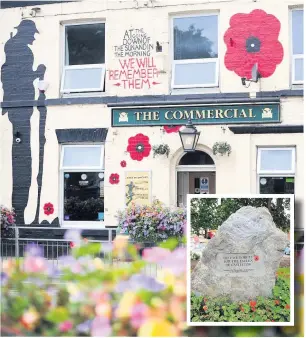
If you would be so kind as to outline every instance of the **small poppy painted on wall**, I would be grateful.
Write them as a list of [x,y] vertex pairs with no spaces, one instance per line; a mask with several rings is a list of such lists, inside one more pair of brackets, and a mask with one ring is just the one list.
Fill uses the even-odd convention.
[[109,182],[112,184],[118,184],[120,180],[119,174],[115,173],[112,173],[109,178]]
[[54,207],[52,203],[45,203],[43,208],[44,210],[44,214],[46,215],[50,215],[54,213]]
[[167,133],[177,133],[179,131],[182,126],[164,126],[164,131]]
[[126,167],[127,164],[125,160],[124,160],[120,162],[121,167],[124,167],[122,168]]
[[270,76],[275,72],[276,66],[282,62],[284,53],[282,44],[278,40],[281,24],[279,20],[272,14],[268,14],[262,10],[257,9],[248,14],[239,13],[232,16],[230,20],[230,26],[224,36],[224,41],[227,47],[224,62],[227,69],[235,72],[240,77],[244,77],[248,79],[252,79],[252,67],[257,64],[260,77],[266,78]]
[[128,139],[128,143],[127,150],[129,152],[132,159],[138,161],[142,161],[144,157],[148,157],[150,154],[151,150],[151,146],[149,142],[149,137],[144,135],[140,133],[135,136]]
[[255,255],[254,258],[255,261],[259,261],[259,256],[257,255]]

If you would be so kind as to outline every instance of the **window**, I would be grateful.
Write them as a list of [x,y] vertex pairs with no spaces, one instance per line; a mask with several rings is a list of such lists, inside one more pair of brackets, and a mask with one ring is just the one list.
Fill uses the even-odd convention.
[[62,224],[69,225],[76,222],[84,222],[87,224],[104,221],[104,145],[63,145],[61,157],[61,193],[62,201],[61,206]]
[[304,49],[303,44],[304,38],[303,34],[304,30],[303,25],[303,9],[296,9],[291,11],[292,46],[292,84],[302,84],[304,79]]
[[104,90],[105,75],[105,23],[91,23],[89,24],[66,25],[64,28],[65,36],[65,48],[64,65],[62,77],[61,88],[62,93],[102,91]]
[[218,14],[211,14],[209,15],[204,15],[183,17],[173,18],[173,59],[172,82],[172,88],[178,88],[205,87],[214,87],[218,86]]
[[257,170],[259,182],[259,194],[289,194],[294,193],[295,177],[295,148],[258,148],[257,161]]

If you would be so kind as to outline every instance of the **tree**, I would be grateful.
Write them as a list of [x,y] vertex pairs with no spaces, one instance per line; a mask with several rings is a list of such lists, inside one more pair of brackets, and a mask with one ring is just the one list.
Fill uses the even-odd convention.
[[201,199],[195,198],[191,200],[191,224],[192,232],[199,235],[201,230],[205,230],[205,237],[207,237],[207,229],[217,229],[218,225],[216,222],[216,216],[218,205],[218,199],[211,198],[207,198]]
[[265,207],[269,210],[277,227],[286,232],[289,232],[290,228],[290,199],[280,198],[276,199],[268,198],[227,198],[221,199],[221,204],[218,204],[217,199],[211,198],[205,198],[201,199],[191,199],[191,225],[193,233],[199,234],[201,230],[205,230],[205,235],[208,229],[217,229],[223,222],[227,220],[229,216],[244,206]]

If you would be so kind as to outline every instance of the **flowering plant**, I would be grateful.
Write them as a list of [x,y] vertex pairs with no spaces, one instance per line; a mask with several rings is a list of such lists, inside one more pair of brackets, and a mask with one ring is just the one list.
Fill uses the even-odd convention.
[[12,236],[13,234],[13,229],[10,229],[9,227],[17,225],[15,223],[15,214],[14,209],[10,209],[5,207],[6,206],[1,205],[0,208],[1,216],[0,220],[1,226],[1,238],[7,238]]
[[[128,243],[126,236],[117,236],[112,244],[91,243],[83,240],[78,232],[70,230],[66,232],[65,238],[74,243],[70,256],[61,257],[56,267],[42,256],[43,251],[37,246],[31,245],[26,248],[25,258],[19,260],[13,259],[4,262],[3,271],[1,275],[2,306],[1,310],[2,332],[10,335],[53,336],[177,336],[185,333],[186,295],[185,274],[186,252],[184,248],[177,247],[178,243],[173,240],[163,243],[163,247],[145,248],[141,257],[134,246]],[[123,258],[127,255],[133,259],[127,265],[113,264],[107,260],[102,260],[100,255],[107,255],[111,249],[113,259]],[[155,277],[148,276],[144,271],[145,266],[155,264],[160,266]]]
[[213,146],[213,154],[215,155],[220,154],[222,157],[225,153],[226,154],[229,156],[231,153],[231,146],[226,142],[215,142]]
[[153,148],[153,157],[155,157],[157,155],[166,155],[168,157],[170,153],[170,147],[166,144],[160,144],[158,145],[154,145]]
[[151,206],[144,206],[132,204],[131,206],[124,210],[117,213],[117,217],[119,225],[119,232],[122,233],[128,234],[133,241],[138,242],[150,242],[157,243],[165,240],[170,237],[181,238],[183,234],[186,223],[186,210],[182,208],[171,208],[165,207],[159,200],[154,200]]
[[260,297],[244,302],[232,302],[226,297],[219,297],[215,298],[199,296],[192,293],[191,298],[191,321],[196,322],[279,322],[290,322],[290,272],[289,268],[279,268],[276,278],[276,284],[273,290],[271,297]]

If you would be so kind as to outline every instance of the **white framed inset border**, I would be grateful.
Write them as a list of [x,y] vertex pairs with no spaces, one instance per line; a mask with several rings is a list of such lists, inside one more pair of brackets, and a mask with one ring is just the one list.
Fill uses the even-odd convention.
[[[269,327],[274,326],[295,326],[294,319],[294,278],[294,195],[292,194],[242,194],[238,195],[216,194],[205,195],[191,194],[187,194],[187,217],[186,234],[187,240],[186,244],[187,256],[186,266],[187,276],[187,325],[190,326],[265,326]],[[261,198],[259,199],[267,198],[271,198],[275,199],[279,198],[286,199],[290,199],[290,275],[290,322],[191,322],[190,314],[191,310],[191,269],[191,226],[190,211],[191,199],[196,199],[207,198],[215,199],[236,198]]]

